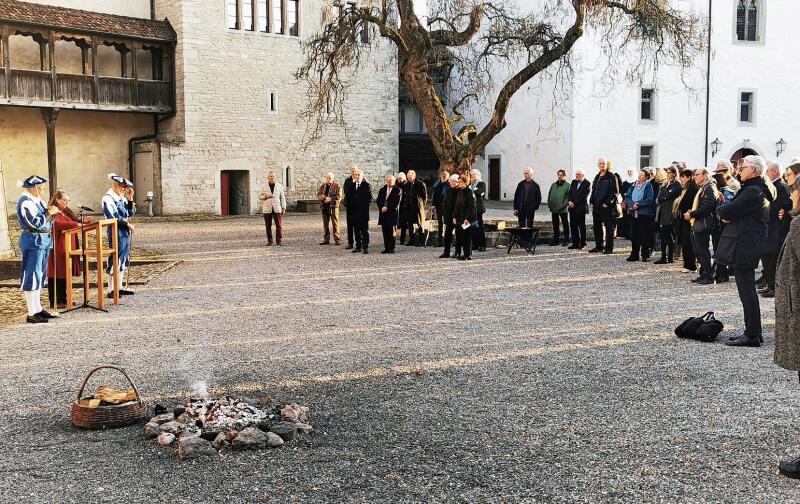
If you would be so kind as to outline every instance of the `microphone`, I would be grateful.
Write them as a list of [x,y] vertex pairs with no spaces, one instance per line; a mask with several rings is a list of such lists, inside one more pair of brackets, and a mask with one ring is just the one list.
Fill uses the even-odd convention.
[[91,212],[95,211],[91,208],[82,205],[78,207],[84,211]]

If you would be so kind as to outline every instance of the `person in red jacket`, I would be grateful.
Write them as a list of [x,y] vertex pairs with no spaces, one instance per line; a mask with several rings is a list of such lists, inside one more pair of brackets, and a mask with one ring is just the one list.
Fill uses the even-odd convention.
[[[54,218],[54,227],[55,239],[54,246],[51,250],[48,261],[48,288],[50,304],[52,307],[55,295],[57,298],[57,307],[64,307],[66,303],[66,274],[65,236],[63,232],[80,227],[80,222],[78,217],[68,206],[70,199],[69,195],[62,191],[56,191],[49,201],[49,206],[55,206],[59,211]],[[74,257],[72,265],[71,276],[79,276],[81,273],[79,257]],[[72,250],[78,249],[78,241],[77,234],[72,234]],[[88,224],[92,220],[87,217],[84,222]]]

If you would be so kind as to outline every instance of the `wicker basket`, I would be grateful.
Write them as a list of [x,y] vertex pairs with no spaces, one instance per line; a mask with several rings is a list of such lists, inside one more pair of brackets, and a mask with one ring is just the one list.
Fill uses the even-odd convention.
[[[136,386],[125,371],[121,368],[109,365],[95,367],[85,378],[78,393],[77,401],[72,404],[70,418],[72,424],[78,428],[91,429],[102,429],[126,426],[141,420],[145,415],[145,407]],[[123,374],[130,384],[136,395],[136,400],[118,405],[101,406],[94,408],[85,407],[79,404],[89,378],[99,369],[114,369]]]

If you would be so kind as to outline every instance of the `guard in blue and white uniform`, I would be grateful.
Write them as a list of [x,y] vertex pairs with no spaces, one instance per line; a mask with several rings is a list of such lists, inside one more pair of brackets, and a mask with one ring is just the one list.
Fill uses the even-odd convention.
[[[116,280],[121,295],[134,295],[132,291],[122,288],[125,274],[130,264],[131,236],[134,226],[129,221],[136,211],[134,197],[133,182],[123,177],[112,173],[107,176],[112,182],[112,186],[103,197],[101,205],[106,219],[117,219],[118,237],[119,278],[115,279],[113,272],[113,256],[109,256],[106,264],[105,271],[108,276],[108,298],[113,298],[114,282]],[[112,241],[111,230],[110,226],[107,230],[107,236],[110,247]]]
[[45,323],[56,316],[44,310],[41,304],[41,293],[43,288],[47,283],[47,272],[49,251],[52,247],[52,238],[50,233],[53,223],[53,215],[59,211],[55,206],[48,209],[42,197],[47,179],[34,175],[16,183],[24,191],[17,203],[16,212],[21,232],[19,244],[22,254],[21,287],[25,297],[27,308],[27,315],[26,322],[31,323]]

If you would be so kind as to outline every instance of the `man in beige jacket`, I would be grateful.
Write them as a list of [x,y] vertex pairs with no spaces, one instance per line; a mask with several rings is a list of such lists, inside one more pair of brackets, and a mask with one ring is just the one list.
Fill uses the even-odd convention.
[[272,222],[275,221],[275,235],[277,246],[283,246],[283,217],[286,211],[286,202],[285,189],[281,184],[276,182],[276,177],[274,171],[269,171],[267,177],[268,181],[267,185],[263,187],[259,195],[262,205],[262,211],[265,223],[267,239],[267,246],[273,245]]

